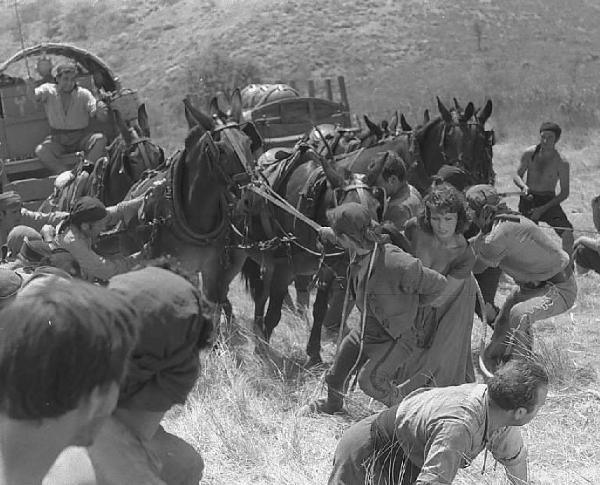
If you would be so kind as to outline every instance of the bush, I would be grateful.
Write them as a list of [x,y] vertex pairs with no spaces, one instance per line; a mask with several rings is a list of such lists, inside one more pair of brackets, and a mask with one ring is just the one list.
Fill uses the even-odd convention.
[[229,95],[236,86],[240,88],[248,84],[260,82],[260,67],[249,59],[240,57],[231,57],[220,49],[213,46],[209,46],[204,52],[190,61],[186,71],[188,92],[197,96],[207,105],[209,101],[219,90]]

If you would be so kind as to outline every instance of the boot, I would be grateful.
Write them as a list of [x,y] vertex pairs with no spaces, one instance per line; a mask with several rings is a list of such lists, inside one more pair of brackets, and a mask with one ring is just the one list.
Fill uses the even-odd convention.
[[328,414],[332,415],[342,411],[343,407],[343,397],[340,391],[333,389],[328,386],[327,398],[322,398],[314,401],[302,407],[299,411],[298,415],[305,416],[311,414]]

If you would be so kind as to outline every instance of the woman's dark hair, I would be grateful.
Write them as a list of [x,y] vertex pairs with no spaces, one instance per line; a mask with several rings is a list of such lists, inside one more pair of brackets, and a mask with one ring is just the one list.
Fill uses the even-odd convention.
[[537,390],[542,386],[547,386],[549,381],[546,370],[539,364],[531,359],[513,359],[500,368],[494,375],[487,380],[488,393],[491,400],[504,410],[515,410],[519,408],[525,408],[528,412],[532,411],[537,403]]
[[464,194],[448,183],[444,182],[442,183],[436,183],[430,188],[423,201],[425,207],[425,211],[418,219],[419,226],[425,231],[429,233],[433,233],[431,222],[431,214],[432,210],[457,214],[457,223],[455,231],[456,234],[463,234],[469,227],[471,222],[467,214],[467,206]]

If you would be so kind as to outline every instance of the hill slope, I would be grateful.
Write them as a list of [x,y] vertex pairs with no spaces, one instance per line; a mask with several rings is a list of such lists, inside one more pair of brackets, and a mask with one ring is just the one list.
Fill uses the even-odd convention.
[[[319,3],[307,0],[159,0],[42,2],[38,0],[21,6],[27,43],[68,39],[102,56],[122,77],[125,85],[137,88],[147,100],[159,139],[182,135],[181,96],[195,87],[190,80],[212,54],[243,60],[257,66],[261,79],[317,79],[345,74],[353,110],[388,117],[396,107],[416,119],[424,108],[433,106],[434,97],[469,99],[481,104],[486,96],[494,99],[497,123],[509,130],[514,121],[552,116],[569,125],[589,125],[598,122],[594,106],[599,99],[596,83],[600,70],[595,48],[600,40],[597,24],[600,14],[600,6],[590,0],[573,0],[568,7],[557,0],[456,0],[450,3],[439,0],[334,0]],[[18,49],[13,11],[3,8],[4,31],[0,38],[1,59]]]

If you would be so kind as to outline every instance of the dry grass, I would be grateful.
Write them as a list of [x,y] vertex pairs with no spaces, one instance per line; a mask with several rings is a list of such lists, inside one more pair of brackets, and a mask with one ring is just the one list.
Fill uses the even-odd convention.
[[[195,390],[186,406],[173,411],[167,419],[166,426],[189,441],[203,453],[207,467],[203,484],[321,484],[326,482],[336,444],[344,429],[361,418],[380,409],[359,390],[354,390],[346,407],[347,413],[340,416],[296,417],[296,409],[323,392],[319,372],[311,373],[301,369],[307,335],[306,321],[285,310],[283,320],[277,329],[272,343],[274,350],[266,357],[249,356],[238,349],[226,347],[203,356],[203,371]],[[523,429],[530,451],[530,467],[534,483],[547,485],[559,483],[578,484],[600,483],[600,417],[600,391],[597,378],[600,372],[600,321],[595,314],[600,276],[590,274],[579,279],[579,296],[576,307],[566,314],[535,324],[536,348],[551,375],[551,388],[546,405],[535,420]],[[573,196],[566,205],[567,213],[578,227],[591,227],[591,217],[587,202],[595,194],[592,176],[597,162],[590,157],[594,146],[581,149],[569,147],[569,135],[565,134],[565,153],[573,162]],[[495,467],[489,456],[485,474],[481,474],[484,457],[479,457],[469,469],[460,471],[455,484],[506,484],[502,467]],[[532,141],[523,139],[517,143],[498,146],[495,155],[500,187],[510,188],[509,176],[521,149]],[[230,294],[239,320],[248,324],[252,311],[252,305],[240,282],[236,281]],[[478,349],[481,326],[477,321],[473,335],[473,348]],[[324,354],[329,361],[333,356],[334,342],[326,342]],[[510,289],[510,282],[502,282],[499,299],[503,299]]]
[[[493,122],[502,143],[496,147],[494,161],[500,190],[513,189],[510,177],[523,148],[536,142],[538,125],[545,118],[557,119],[567,129],[559,146],[572,163],[572,189],[565,208],[576,228],[592,228],[589,200],[597,194],[600,143],[596,136],[600,65],[593,50],[600,40],[597,24],[599,6],[588,0],[560,1],[506,0],[502,2],[417,0],[312,2],[308,0],[146,0],[118,1],[65,0],[61,4],[72,11],[103,5],[86,26],[87,38],[75,42],[104,58],[122,78],[125,86],[137,88],[148,101],[154,136],[169,149],[179,146],[186,132],[179,99],[187,92],[186,73],[196,54],[216,45],[227,55],[256,60],[265,78],[317,79],[345,74],[353,110],[387,118],[395,108],[406,112],[415,125],[421,118],[423,108],[433,108],[436,95],[481,103],[489,96],[494,102]],[[305,322],[286,311],[273,340],[274,351],[268,359],[249,356],[239,348],[224,347],[203,357],[203,372],[187,404],[169,413],[165,425],[198,448],[206,460],[205,484],[322,484],[326,481],[337,440],[347,425],[380,408],[356,390],[348,403],[346,416],[297,418],[294,411],[321,392],[320,375],[301,370],[307,333]],[[597,377],[600,372],[600,319],[596,315],[600,277],[591,273],[580,278],[577,305],[572,312],[535,324],[536,346],[553,378],[547,405],[525,430],[534,484],[600,484],[600,397]],[[461,471],[456,484],[504,484],[503,472],[489,463],[485,475],[481,475],[481,457],[467,470]],[[11,10],[0,1],[0,61],[18,50]],[[249,323],[253,310],[238,281],[232,289],[232,301],[239,321]],[[43,20],[24,25],[27,45],[46,39]],[[482,49],[477,51],[474,30],[475,21],[481,25]],[[323,354],[331,360],[335,346],[329,341]],[[480,327],[475,328],[472,348],[478,348]],[[500,298],[505,297],[510,285],[503,282]]]

